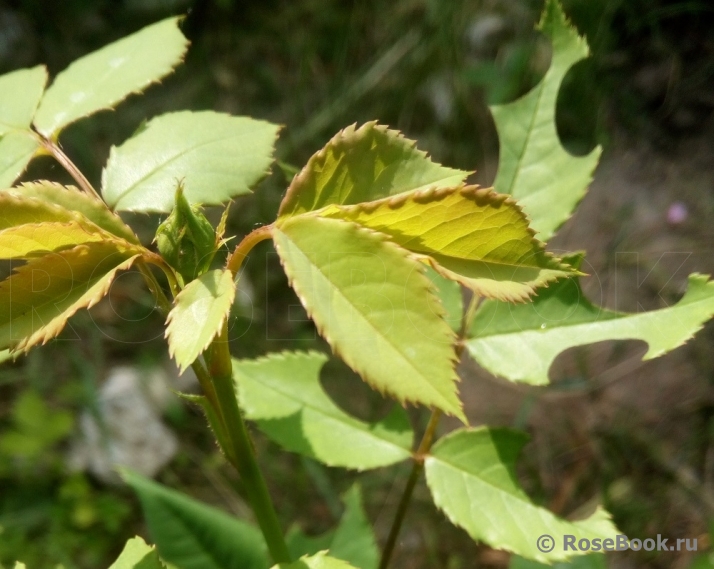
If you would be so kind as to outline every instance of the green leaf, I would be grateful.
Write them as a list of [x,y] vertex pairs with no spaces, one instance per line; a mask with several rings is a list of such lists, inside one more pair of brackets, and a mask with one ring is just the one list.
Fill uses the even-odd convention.
[[35,112],[43,92],[47,79],[47,69],[41,65],[32,68],[22,69],[0,76],[0,135],[17,130],[29,130]]
[[518,206],[504,195],[495,194],[491,190],[468,187],[430,189],[354,206],[329,207],[321,214],[327,217],[349,220],[387,235],[396,243],[414,253],[418,259],[431,264],[436,271],[467,286],[480,296],[511,301],[524,301],[533,293],[536,287],[572,273],[572,269],[546,253],[541,243],[534,239],[526,218]]
[[130,227],[124,223],[120,217],[109,210],[106,204],[93,196],[79,190],[72,186],[65,186],[47,181],[28,183],[6,190],[6,194],[41,200],[48,204],[53,204],[70,211],[76,212],[100,228],[127,241],[138,244],[139,240]]
[[0,350],[0,364],[1,364],[12,359],[13,359],[13,355],[11,354],[9,350],[5,349],[6,350]]
[[38,141],[31,133],[22,131],[14,131],[3,135],[0,139],[0,188],[4,188],[12,185],[17,178],[23,173],[28,164],[35,154],[39,147]]
[[88,231],[84,226],[76,222],[68,223],[48,223],[26,224],[6,229],[0,231],[0,259],[17,259],[41,255],[51,252],[58,251],[86,243],[107,241],[107,237],[101,233]]
[[26,224],[82,222],[83,218],[71,211],[47,201],[35,198],[18,195],[13,191],[0,191],[0,230],[16,227]]
[[116,210],[169,213],[174,207],[177,180],[183,180],[185,195],[189,202],[210,205],[222,204],[237,196],[249,193],[251,187],[266,175],[273,158],[273,149],[279,126],[245,117],[236,117],[211,111],[193,112],[185,111],[165,114],[153,119],[136,135],[117,147],[113,147],[102,177],[103,195],[109,205]]
[[26,565],[23,563],[18,561],[18,562],[15,563],[14,568],[15,569],[27,569]]
[[544,564],[515,555],[511,557],[508,569],[607,569],[607,565],[605,555],[601,554],[589,554],[576,557],[569,561],[561,562],[557,562],[551,565]]
[[92,243],[77,246],[71,249],[32,259],[16,270],[14,274],[0,283],[0,349],[9,348],[13,351],[26,351],[35,345],[45,343],[59,334],[69,318],[82,308],[91,307],[106,295],[117,272],[128,268],[141,254],[141,250],[121,247],[114,243]]
[[440,316],[431,312],[435,302],[431,285],[421,271],[420,264],[409,258],[408,253],[387,240],[385,236],[345,221],[312,216],[297,216],[280,222],[273,230],[274,243],[290,282],[320,332],[344,361],[373,387],[394,396],[401,402],[411,401],[439,408],[465,421],[457,393],[453,346],[454,334]]
[[564,280],[549,288],[539,290],[532,304],[514,306],[494,301],[485,302],[475,316],[469,340],[465,344],[471,356],[483,367],[495,375],[535,385],[548,384],[548,370],[558,354],[572,347],[608,340],[641,340],[648,343],[649,348],[643,359],[654,359],[685,343],[714,315],[714,284],[707,276],[692,274],[689,278],[688,290],[679,302],[666,308],[631,314],[613,311],[593,305],[584,295],[576,278]]
[[119,40],[75,61],[57,76],[43,97],[34,119],[35,128],[46,137],[55,137],[60,130],[73,122],[101,110],[112,108],[131,94],[140,92],[170,73],[182,60],[189,43],[178,29],[179,18],[172,17],[149,26],[131,35]]
[[425,153],[416,149],[414,141],[404,138],[399,133],[370,121],[359,128],[353,125],[341,131],[321,150],[310,159],[299,175],[294,178],[280,206],[279,217],[285,217],[320,209],[331,204],[351,205],[387,197],[401,193],[431,187],[450,187],[460,185],[470,172],[447,168],[431,161]]
[[291,563],[283,563],[275,566],[271,569],[356,569],[354,566],[344,561],[327,556],[327,552],[320,552],[313,556],[306,556],[295,562]]
[[571,66],[588,55],[587,43],[568,22],[557,0],[547,0],[538,29],[552,41],[553,50],[550,68],[540,83],[523,97],[511,103],[491,107],[500,142],[499,167],[494,185],[497,192],[510,194],[517,200],[531,220],[531,227],[538,233],[541,240],[546,241],[569,216],[586,191],[601,153],[600,146],[584,157],[573,157],[562,147],[556,130],[555,115],[556,102],[562,79]]
[[218,334],[229,315],[235,296],[236,286],[231,272],[227,270],[214,270],[206,273],[188,284],[177,296],[174,302],[174,306],[168,316],[166,333],[171,357],[175,358],[181,373],[192,364]]
[[232,517],[221,511],[198,502],[178,492],[171,490],[128,470],[122,469],[122,476],[139,496],[149,531],[162,559],[182,569],[266,569],[269,565],[267,549],[260,530],[252,525]]
[[557,543],[565,535],[575,535],[577,540],[584,538],[614,538],[618,532],[605,511],[599,508],[593,515],[584,520],[572,522],[556,517],[551,511],[533,504],[517,483],[516,460],[527,439],[525,434],[507,429],[458,429],[438,441],[425,461],[426,479],[435,503],[454,524],[465,529],[474,540],[483,541],[493,548],[506,550],[528,558],[547,563],[563,560],[581,554],[556,547],[549,553],[540,552],[536,544],[541,535],[547,534],[555,538]]
[[296,557],[304,555],[313,555],[322,550],[328,550],[331,556],[350,563],[359,569],[376,569],[379,558],[379,553],[372,526],[367,518],[362,505],[362,496],[360,487],[356,483],[343,497],[345,509],[338,526],[335,530],[317,537],[307,536],[299,530],[288,534],[287,541],[291,554]]
[[455,333],[459,332],[461,328],[462,317],[464,308],[462,291],[461,287],[457,282],[447,278],[435,271],[432,267],[427,265],[425,273],[426,277],[431,281],[441,305],[432,307],[432,311],[439,313],[443,310],[444,314],[443,318],[449,325]]
[[324,391],[319,380],[320,369],[328,358],[323,354],[311,353],[281,353],[254,360],[234,360],[233,369],[241,406],[247,418],[256,422],[261,431],[286,449],[315,459],[329,466],[364,470],[388,465],[410,458],[413,434],[408,417],[403,409],[397,407],[383,420],[373,424],[366,423],[352,417],[339,408]]
[[165,569],[165,567],[161,562],[157,553],[154,548],[146,544],[142,538],[138,536],[128,540],[122,552],[119,557],[108,569]]

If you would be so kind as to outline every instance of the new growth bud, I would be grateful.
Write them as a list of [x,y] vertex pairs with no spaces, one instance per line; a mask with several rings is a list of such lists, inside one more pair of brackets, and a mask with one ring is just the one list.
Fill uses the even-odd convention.
[[165,221],[158,227],[155,239],[160,253],[167,262],[180,273],[184,282],[188,282],[207,271],[216,252],[216,234],[211,224],[202,213],[202,208],[198,205],[190,205],[183,192],[183,184],[179,183],[176,192],[176,199],[174,209]]

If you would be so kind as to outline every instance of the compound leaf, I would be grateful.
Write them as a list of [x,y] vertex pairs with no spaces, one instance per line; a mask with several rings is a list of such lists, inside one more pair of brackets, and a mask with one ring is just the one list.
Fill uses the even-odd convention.
[[181,493],[174,491],[123,468],[121,472],[123,478],[133,489],[139,497],[151,537],[163,559],[183,569],[266,569],[269,565],[267,548],[259,528],[232,517],[221,511],[198,502]]
[[291,563],[283,563],[275,566],[271,569],[357,569],[352,565],[339,559],[333,557],[329,557],[326,552],[320,552],[313,556],[306,556],[295,562]]
[[41,65],[32,68],[22,69],[0,76],[0,135],[17,130],[29,130],[35,112],[43,92],[47,79],[47,69]]
[[584,538],[614,538],[618,532],[607,513],[600,508],[586,520],[570,522],[557,517],[547,509],[535,505],[517,483],[516,460],[527,439],[525,434],[507,429],[459,429],[438,441],[425,461],[426,479],[436,505],[443,510],[452,523],[466,530],[474,540],[483,541],[493,548],[506,550],[527,558],[548,563],[567,559],[579,553],[556,547],[551,552],[542,552],[537,545],[539,536],[547,534],[558,540],[564,535],[575,535],[577,540]]
[[123,550],[119,557],[108,569],[166,569],[161,561],[154,547],[147,545],[142,538],[137,536],[127,541]]
[[449,187],[459,185],[468,176],[469,172],[447,168],[431,161],[426,154],[415,148],[415,142],[405,138],[398,133],[374,122],[369,122],[358,128],[354,124],[335,135],[322,150],[312,156],[305,167],[293,180],[280,206],[279,216],[284,217],[320,209],[331,204],[347,205],[376,200],[404,192],[432,187]]
[[490,190],[471,187],[432,188],[359,205],[326,208],[322,215],[352,221],[390,236],[392,240],[432,265],[436,271],[472,289],[477,294],[484,297],[512,301],[525,301],[538,286],[573,273],[572,269],[545,252],[541,243],[534,239],[526,218],[518,206],[505,195],[498,195]]
[[440,316],[432,311],[436,302],[430,281],[423,275],[420,264],[409,258],[408,252],[388,241],[386,236],[345,221],[314,216],[298,216],[281,221],[273,230],[274,242],[289,281],[322,334],[336,353],[370,385],[397,398],[401,402],[411,401],[439,408],[464,420],[457,392],[454,368],[454,333]]
[[75,61],[57,76],[43,97],[34,119],[35,128],[46,137],[55,137],[61,129],[77,120],[104,109],[111,109],[131,94],[140,92],[170,73],[182,60],[189,43],[178,29],[179,18],[172,17],[154,24],[104,47]]
[[32,133],[24,131],[13,131],[3,135],[0,139],[0,188],[4,188],[10,186],[24,171],[28,164],[40,146],[36,138]]
[[82,308],[90,308],[106,295],[117,272],[128,268],[143,252],[139,249],[125,247],[112,242],[83,244],[67,250],[31,259],[0,284],[0,349],[9,348],[13,351],[26,351],[35,345],[46,342],[59,334],[69,318]]
[[383,420],[373,424],[366,423],[351,416],[339,408],[324,391],[319,381],[319,371],[327,359],[325,355],[314,352],[293,353],[285,352],[254,360],[234,360],[233,369],[241,406],[248,419],[256,421],[259,428],[273,440],[288,450],[313,458],[329,466],[364,470],[388,465],[410,458],[413,434],[408,418],[403,409],[397,407]]
[[227,270],[212,270],[191,281],[177,296],[174,302],[174,306],[168,316],[166,333],[171,357],[175,358],[181,373],[195,361],[220,331],[230,312],[235,296],[236,287],[232,273]]
[[568,348],[608,340],[623,340],[634,339],[646,341],[649,348],[643,359],[654,359],[685,343],[714,315],[714,284],[707,276],[692,274],[689,278],[688,290],[682,299],[672,306],[652,311],[631,314],[613,311],[593,305],[584,295],[576,278],[565,280],[547,289],[540,289],[532,304],[514,306],[494,301],[486,301],[476,314],[469,338],[466,343],[469,353],[482,366],[494,374],[513,380],[538,385],[548,384],[548,371],[556,356]]
[[120,217],[109,210],[102,201],[72,186],[65,186],[47,181],[27,183],[5,191],[6,193],[20,197],[32,198],[44,201],[49,204],[53,204],[82,215],[93,224],[110,233],[130,242],[138,244],[139,240],[130,227],[124,223]]
[[541,240],[546,241],[569,216],[586,191],[601,153],[600,146],[584,157],[573,157],[562,147],[556,129],[555,116],[556,100],[563,77],[571,66],[588,55],[587,43],[567,20],[558,0],[547,0],[538,29],[550,39],[553,47],[551,66],[540,83],[526,95],[511,103],[491,107],[499,137],[500,150],[499,167],[494,185],[497,192],[513,195],[531,220],[531,227],[538,233]]
[[274,145],[279,127],[268,122],[209,111],[195,112],[185,111],[165,114],[153,119],[137,134],[118,147],[113,147],[102,177],[102,193],[108,204],[115,210],[170,213],[174,205],[177,180],[182,180],[188,202],[210,205],[222,204],[237,196],[249,193],[251,187],[266,175],[273,158]]

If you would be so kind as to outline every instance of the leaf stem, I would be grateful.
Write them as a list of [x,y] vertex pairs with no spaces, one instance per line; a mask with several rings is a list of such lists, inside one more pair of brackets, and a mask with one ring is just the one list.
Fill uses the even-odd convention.
[[104,203],[101,197],[84,175],[76,166],[55,141],[40,137],[40,143],[70,175],[84,192],[96,198]]
[[237,466],[238,471],[244,484],[249,501],[265,539],[272,558],[275,563],[291,562],[291,558],[265,481],[257,463],[252,443],[238,405],[232,373],[232,364],[228,344],[227,324],[224,324],[222,331],[206,353],[209,371],[218,396],[219,409],[223,416]]
[[259,242],[272,238],[273,225],[271,224],[256,229],[244,237],[242,241],[238,244],[231,255],[228,259],[226,268],[231,271],[234,277],[238,274],[242,265],[248,254]]
[[[387,569],[389,565],[405,516],[412,498],[415,487],[423,470],[424,461],[430,450],[434,441],[437,426],[441,417],[441,410],[435,409],[432,413],[420,443],[413,455],[413,463],[411,471],[398,505],[387,540],[382,552],[379,569]],[[470,328],[477,309],[481,303],[482,298],[472,294],[467,307],[463,314],[455,348],[456,355],[460,359],[464,349],[464,340]]]

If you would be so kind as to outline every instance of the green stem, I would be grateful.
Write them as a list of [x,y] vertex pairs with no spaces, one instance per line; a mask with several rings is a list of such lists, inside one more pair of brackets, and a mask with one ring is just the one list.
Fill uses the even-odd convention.
[[208,369],[217,393],[220,412],[223,416],[238,469],[254,513],[265,539],[272,558],[275,563],[291,562],[291,558],[265,481],[257,463],[252,443],[238,405],[232,373],[232,364],[228,344],[227,326],[225,324],[221,334],[212,344],[207,353]]

